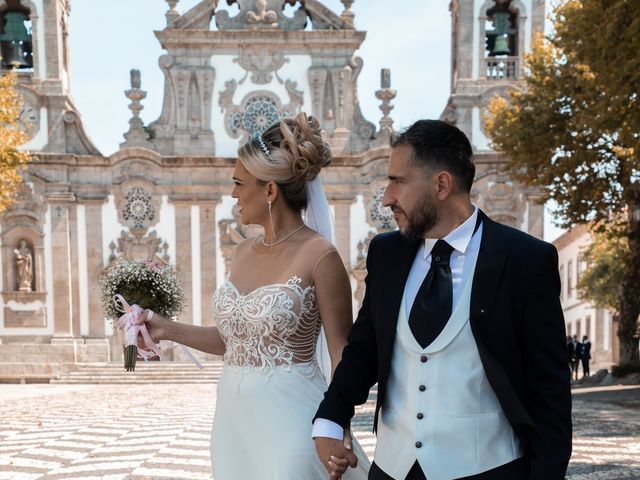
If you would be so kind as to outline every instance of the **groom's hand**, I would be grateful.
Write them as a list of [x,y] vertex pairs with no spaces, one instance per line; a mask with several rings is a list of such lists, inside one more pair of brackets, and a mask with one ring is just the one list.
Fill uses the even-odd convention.
[[357,459],[354,453],[349,449],[345,448],[345,442],[331,438],[321,437],[314,438],[317,453],[321,461],[332,479],[340,479],[349,466],[353,467],[357,467]]

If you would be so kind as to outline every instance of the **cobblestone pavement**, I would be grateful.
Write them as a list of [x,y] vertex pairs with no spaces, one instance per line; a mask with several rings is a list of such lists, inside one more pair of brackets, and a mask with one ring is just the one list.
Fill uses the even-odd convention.
[[[0,480],[73,479],[139,480],[146,479],[210,479],[209,437],[215,402],[215,385],[0,385]],[[596,392],[583,391],[574,396],[574,452],[568,476],[568,480],[593,480],[640,479],[640,388],[625,390],[615,388]],[[360,410],[353,424],[355,433],[369,455],[373,454],[376,438],[369,432],[374,405],[371,401]]]

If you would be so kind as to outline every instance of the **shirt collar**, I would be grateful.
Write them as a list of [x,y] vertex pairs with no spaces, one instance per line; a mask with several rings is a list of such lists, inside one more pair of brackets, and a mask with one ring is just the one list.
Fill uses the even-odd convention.
[[[459,226],[443,238],[448,244],[461,254],[464,254],[473,235],[478,215],[478,210],[475,206],[472,215]],[[433,248],[438,239],[425,238],[424,243],[424,258],[430,255]]]

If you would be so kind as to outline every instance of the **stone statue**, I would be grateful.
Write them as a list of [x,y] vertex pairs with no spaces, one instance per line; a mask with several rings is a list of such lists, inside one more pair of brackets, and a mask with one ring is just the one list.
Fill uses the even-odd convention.
[[14,249],[14,253],[16,258],[16,267],[18,283],[18,290],[21,292],[32,292],[33,268],[33,258],[29,248],[25,240],[21,240],[19,249]]
[[131,69],[130,72],[130,80],[132,89],[139,89],[141,86],[141,75],[140,70],[136,69]]

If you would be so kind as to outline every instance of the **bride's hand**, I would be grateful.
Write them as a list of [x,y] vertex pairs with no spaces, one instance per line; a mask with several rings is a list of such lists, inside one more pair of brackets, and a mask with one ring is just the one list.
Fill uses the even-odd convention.
[[351,450],[352,450],[352,437],[350,428],[346,428],[345,430],[344,428],[344,433],[343,444],[346,449]]
[[160,340],[166,340],[166,335],[167,325],[170,320],[168,320],[160,315],[150,310],[145,310],[141,316],[141,318],[145,324],[148,332],[152,339],[154,343],[158,344]]

